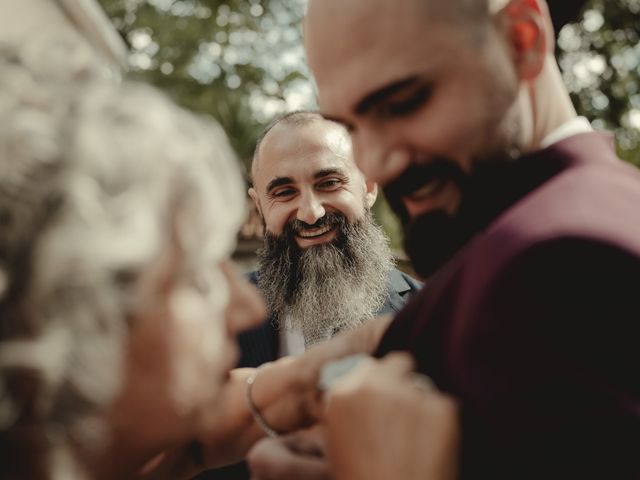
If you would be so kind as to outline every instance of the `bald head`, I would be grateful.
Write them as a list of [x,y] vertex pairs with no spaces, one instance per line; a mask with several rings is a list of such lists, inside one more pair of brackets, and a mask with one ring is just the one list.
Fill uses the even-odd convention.
[[290,132],[290,136],[295,136],[295,131],[307,125],[314,123],[318,123],[323,124],[330,133],[333,141],[330,142],[334,147],[336,154],[347,158],[351,158],[349,135],[342,125],[325,119],[318,111],[302,110],[287,113],[276,118],[270,122],[258,139],[252,160],[251,173],[252,178],[255,178],[259,166],[262,147],[273,134]]
[[[462,26],[468,32],[477,38],[477,33],[485,28],[492,14],[505,5],[509,0],[404,0],[400,2],[393,2],[373,0],[367,6],[370,13],[376,16],[385,16],[396,17],[401,10],[412,10],[414,15],[422,21],[436,22],[442,24]],[[357,2],[342,2],[338,0],[309,0],[307,14],[305,18],[305,31],[308,27],[308,21],[329,20],[329,25],[335,18],[335,11],[340,11],[341,15],[349,16],[361,8]],[[357,15],[362,17],[361,12]]]
[[[409,0],[420,4],[427,18],[437,21],[446,21],[450,23],[462,23],[471,26],[479,24],[487,20],[490,16],[491,1],[483,0]],[[503,0],[495,0],[499,2]]]

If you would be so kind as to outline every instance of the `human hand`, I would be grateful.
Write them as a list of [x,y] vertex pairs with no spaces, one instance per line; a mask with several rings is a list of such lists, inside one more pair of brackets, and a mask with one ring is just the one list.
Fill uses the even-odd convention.
[[410,358],[403,354],[391,354],[380,361],[366,360],[352,372],[336,381],[328,394],[323,421],[326,437],[327,453],[335,480],[386,480],[394,478],[409,480],[428,478],[432,480],[451,480],[457,477],[457,458],[460,435],[457,404],[451,399],[423,381],[416,382],[416,376],[410,372],[413,366]]
[[[299,357],[282,358],[265,366],[255,378],[251,393],[253,401],[261,416],[272,428],[281,433],[296,431],[311,425],[321,416],[324,408],[322,394],[317,387],[319,375],[323,365],[329,361],[356,353],[371,353],[391,319],[387,317],[381,317],[360,328],[340,335],[332,340],[315,346]],[[154,463],[154,471],[169,471],[171,476],[148,476],[148,478],[180,478],[177,472],[184,470],[186,479],[203,470],[224,466],[241,460],[252,445],[266,434],[255,421],[246,401],[246,381],[253,373],[254,369],[236,369],[231,372],[221,392],[217,408],[222,414],[218,416],[219,421],[211,428],[197,436],[191,444],[174,446],[176,454],[162,457],[161,461]],[[190,468],[182,468],[186,463]]]
[[[260,373],[255,377],[251,391],[251,398],[261,416],[270,427],[280,433],[294,432],[314,424],[324,411],[322,393],[317,387],[321,369],[329,361],[358,353],[370,353],[375,347],[392,318],[388,316],[371,321],[361,328],[344,333],[327,342],[315,346],[299,357],[285,357],[262,367]],[[230,380],[223,392],[220,408],[225,412],[224,421],[216,429],[201,436],[199,440],[203,447],[205,464],[210,468],[239,460],[256,441],[263,437],[264,433],[254,421],[246,402],[246,379],[252,375],[253,369],[238,369],[231,372]]]
[[316,426],[310,429],[303,430],[281,437],[264,439],[254,445],[247,457],[252,474],[252,480],[331,480],[330,471],[325,455],[325,445],[324,436],[320,426]]

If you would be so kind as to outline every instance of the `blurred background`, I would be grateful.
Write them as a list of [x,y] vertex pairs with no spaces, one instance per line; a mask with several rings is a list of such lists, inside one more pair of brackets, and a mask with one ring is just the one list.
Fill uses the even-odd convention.
[[[258,134],[274,115],[293,109],[315,108],[315,90],[305,63],[301,35],[301,21],[307,0],[99,0],[130,49],[128,76],[154,84],[165,91],[184,107],[216,118],[226,130],[246,173]],[[595,128],[613,131],[616,135],[619,154],[624,159],[640,167],[640,0],[550,0],[550,4],[557,30],[559,60],[567,84],[578,112],[588,118]],[[261,221],[253,210],[241,234],[237,257],[249,267],[252,256],[261,236]],[[378,202],[374,213],[385,227],[400,258],[398,227],[384,202]]]

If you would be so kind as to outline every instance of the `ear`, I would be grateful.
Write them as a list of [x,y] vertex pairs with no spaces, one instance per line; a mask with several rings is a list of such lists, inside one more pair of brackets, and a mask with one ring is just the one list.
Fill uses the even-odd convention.
[[526,81],[535,80],[543,69],[549,48],[549,38],[550,33],[548,30],[550,23],[546,6],[537,0],[511,0],[501,13],[505,21],[507,35],[513,50],[516,68],[520,79]]
[[376,182],[365,180],[366,192],[365,198],[368,208],[372,208],[377,198],[378,190],[378,186]]
[[252,186],[248,191],[249,196],[250,196],[254,203],[261,217],[263,217],[259,200],[258,195],[256,191]]

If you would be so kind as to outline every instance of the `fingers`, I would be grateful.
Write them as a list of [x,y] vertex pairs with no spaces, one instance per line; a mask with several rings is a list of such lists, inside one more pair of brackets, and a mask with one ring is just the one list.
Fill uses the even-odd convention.
[[336,381],[326,402],[323,420],[327,441],[327,453],[335,480],[386,480],[392,478],[410,478],[455,479],[459,441],[459,431],[457,407],[455,401],[450,397],[437,391],[429,379],[413,372],[413,362],[409,356],[402,354],[394,354],[377,361],[372,359],[362,362],[355,370]]
[[[329,397],[324,402],[322,415],[324,431],[320,434],[315,430],[300,432],[289,436],[263,440],[257,443],[247,456],[254,480],[330,480],[386,480],[390,478],[416,478],[455,479],[459,438],[457,406],[454,400],[438,391],[428,379],[413,372],[414,365],[411,357],[405,354],[392,354],[381,360],[366,358],[354,369],[331,384]],[[330,443],[325,446],[325,434]]]
[[319,434],[306,431],[282,437],[265,439],[257,443],[246,457],[252,473],[252,480],[330,480],[329,468],[324,457],[323,442]]
[[414,370],[415,364],[411,356],[406,353],[394,352],[381,359],[378,363],[379,372],[383,374],[403,376]]

